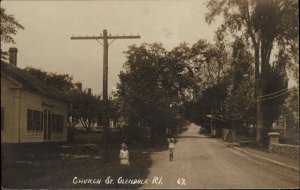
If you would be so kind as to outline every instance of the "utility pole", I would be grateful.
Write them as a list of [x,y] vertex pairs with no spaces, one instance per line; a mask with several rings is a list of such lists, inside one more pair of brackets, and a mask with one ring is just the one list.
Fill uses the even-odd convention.
[[[139,35],[133,36],[132,35],[128,36],[122,35],[124,36],[117,36],[119,35],[112,36],[111,34],[107,35],[107,31],[105,28],[102,35],[101,33],[100,36],[87,36],[83,37],[81,36],[75,37],[71,36],[71,40],[97,40],[103,47],[103,95],[104,111],[103,115],[104,135],[104,144],[105,142],[104,149],[105,153],[104,151],[105,160],[107,160],[108,143],[107,142],[107,132],[109,123],[108,114],[107,116],[108,108],[108,48],[111,43],[117,39],[139,39],[140,37]],[[102,43],[98,40],[103,40],[103,43]],[[112,40],[109,44],[108,40]]]

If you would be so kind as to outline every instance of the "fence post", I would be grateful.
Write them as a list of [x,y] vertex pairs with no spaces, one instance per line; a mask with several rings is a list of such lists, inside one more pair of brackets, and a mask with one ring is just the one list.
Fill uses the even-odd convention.
[[270,138],[269,143],[270,144],[279,143],[279,141],[280,133],[278,132],[270,132],[269,134],[268,132],[269,140]]
[[270,132],[269,134],[268,132],[269,140],[269,146],[268,148],[270,152],[271,152],[275,151],[273,149],[277,146],[272,146],[275,144],[279,144],[279,140],[280,134],[279,132]]

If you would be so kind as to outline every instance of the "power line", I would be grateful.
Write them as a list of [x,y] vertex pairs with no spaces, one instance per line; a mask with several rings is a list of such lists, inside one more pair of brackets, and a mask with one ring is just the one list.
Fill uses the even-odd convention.
[[276,98],[285,94],[289,93],[289,91],[285,91],[287,92],[284,92],[280,94],[270,97],[264,98],[262,98],[258,101],[263,101]]
[[259,98],[261,98],[273,95],[277,94],[284,91],[288,90],[290,89],[287,88],[280,90],[276,92],[271,93],[260,96]]

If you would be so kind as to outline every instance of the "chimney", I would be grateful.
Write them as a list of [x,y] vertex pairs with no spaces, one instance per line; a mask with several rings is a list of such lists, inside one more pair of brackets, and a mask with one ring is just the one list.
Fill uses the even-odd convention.
[[17,55],[18,49],[13,47],[9,48],[9,63],[12,65],[17,66]]
[[89,95],[93,94],[91,92],[91,88],[88,88],[88,95]]
[[80,91],[82,91],[82,83],[81,82],[77,82],[76,85],[77,89]]

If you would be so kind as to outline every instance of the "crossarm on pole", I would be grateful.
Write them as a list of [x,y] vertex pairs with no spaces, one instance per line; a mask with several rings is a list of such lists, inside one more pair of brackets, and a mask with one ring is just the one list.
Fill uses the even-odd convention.
[[[87,36],[83,37],[79,36],[80,37],[71,37],[71,40],[80,40],[95,39],[104,39],[104,37],[102,36]],[[113,40],[118,39],[133,39],[140,38],[140,36],[138,35],[136,36],[107,36],[107,39],[115,39]]]

